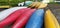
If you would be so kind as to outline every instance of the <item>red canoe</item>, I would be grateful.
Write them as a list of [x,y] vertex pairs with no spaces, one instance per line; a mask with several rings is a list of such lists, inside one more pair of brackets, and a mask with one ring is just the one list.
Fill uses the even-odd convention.
[[17,19],[15,23],[12,27],[13,28],[21,28],[25,26],[28,21],[30,17],[36,9],[32,9],[28,11],[27,11],[20,16],[19,19]]
[[14,22],[18,17],[26,11],[31,10],[28,8],[24,8],[19,10],[18,10],[14,12],[10,15],[4,20],[0,22],[0,28],[10,24]]

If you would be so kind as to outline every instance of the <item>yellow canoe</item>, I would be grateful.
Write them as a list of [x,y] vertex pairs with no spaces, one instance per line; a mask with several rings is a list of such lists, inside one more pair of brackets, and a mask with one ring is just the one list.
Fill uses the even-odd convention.
[[41,2],[39,7],[38,5],[38,8],[43,8],[47,7],[48,4],[44,3]]
[[10,6],[8,5],[6,6],[0,6],[0,8],[10,8]]
[[56,18],[49,9],[48,9],[45,14],[45,28],[59,28],[59,24]]
[[41,2],[38,2],[35,7],[36,8],[38,8],[40,6]]
[[36,6],[37,2],[34,2],[30,5],[28,6],[31,8],[33,7]]
[[37,8],[43,8],[47,7],[48,4],[40,2],[34,2],[30,5],[29,6],[30,8],[34,8],[32,7]]

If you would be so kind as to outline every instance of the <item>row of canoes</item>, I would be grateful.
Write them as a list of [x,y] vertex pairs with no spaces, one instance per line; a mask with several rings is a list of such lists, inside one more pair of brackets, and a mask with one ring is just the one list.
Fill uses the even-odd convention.
[[[11,8],[3,11],[4,11],[0,12],[0,28],[4,28],[5,26],[9,26],[10,24],[13,24],[13,25],[11,25],[11,28],[23,28],[24,27],[24,28],[44,28],[45,25],[45,28],[59,28],[59,24],[55,16],[53,15],[53,13],[50,11],[50,9],[46,10],[45,12],[44,9],[36,9],[38,7],[39,8],[47,6],[47,4],[41,4],[37,2],[37,3],[32,3],[32,6],[31,7],[34,7],[35,6],[36,8],[32,9],[31,8],[27,8],[27,7],[14,7],[14,8]],[[38,4],[37,3],[38,3]],[[36,5],[36,6],[35,5]],[[38,6],[39,6],[39,7]]]
[[[1,12],[0,13],[0,28],[4,28],[4,27],[9,25],[13,23],[14,23],[11,28],[23,28],[25,25],[25,28],[42,28],[45,24],[45,28],[59,28],[59,24],[56,18],[53,14],[49,9],[45,11],[47,12],[44,12],[44,9],[38,9],[38,10],[25,7],[15,7],[13,8],[12,8],[5,10]],[[44,24],[44,25],[43,26],[43,24]]]

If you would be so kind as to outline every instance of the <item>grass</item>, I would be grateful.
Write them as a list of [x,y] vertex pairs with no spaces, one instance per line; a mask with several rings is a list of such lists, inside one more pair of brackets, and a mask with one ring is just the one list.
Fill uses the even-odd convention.
[[[25,0],[0,0],[0,6],[7,5],[13,6],[17,6],[17,4],[24,1]],[[51,3],[48,4],[57,4],[53,2]],[[31,0],[31,1],[32,1],[33,0]],[[39,1],[40,1],[41,0],[39,0]]]
[[15,6],[19,3],[25,1],[23,0],[0,0],[0,6],[6,5]]

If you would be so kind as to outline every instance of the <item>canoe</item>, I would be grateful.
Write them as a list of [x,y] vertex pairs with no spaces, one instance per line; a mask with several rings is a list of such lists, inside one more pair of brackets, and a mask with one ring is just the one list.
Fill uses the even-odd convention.
[[45,28],[59,28],[59,24],[56,18],[50,10],[48,9],[45,13],[45,21],[44,19],[45,23]]
[[6,6],[0,6],[0,8],[8,8],[12,7],[8,5]]
[[42,9],[38,9],[40,10],[37,10],[33,13],[28,22],[29,23],[27,23],[25,28],[42,28],[44,15],[44,10]]
[[19,16],[24,13],[24,12],[29,10],[29,8],[25,8],[18,10],[14,12],[6,18],[4,18],[6,19],[0,22],[0,27],[3,27],[9,25],[15,21],[16,21]]
[[38,2],[34,2],[30,5],[29,6],[30,8],[34,8]]
[[28,5],[32,4],[32,1],[26,1],[25,4],[25,6],[30,6]]
[[28,6],[31,8],[43,8],[47,7],[48,4],[46,3],[38,2],[34,2],[30,5]]
[[28,8],[26,7],[12,7],[14,8],[10,8],[5,10],[1,12],[0,13],[0,21],[4,20],[5,18],[15,11],[20,9],[23,8]]
[[36,8],[38,8],[39,7],[41,3],[39,1],[35,7]]
[[60,28],[60,26],[58,27]]
[[36,9],[32,9],[30,10],[29,10],[22,14],[16,21],[13,25],[12,28],[23,28],[26,24],[28,21],[30,17]]
[[47,7],[48,4],[44,3],[41,2],[39,7],[38,5],[38,8],[43,8]]

